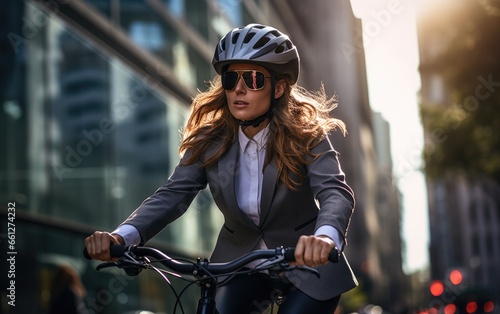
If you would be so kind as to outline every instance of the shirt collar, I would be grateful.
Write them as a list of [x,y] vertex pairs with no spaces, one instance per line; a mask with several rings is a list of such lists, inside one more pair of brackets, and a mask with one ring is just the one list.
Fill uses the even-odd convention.
[[260,131],[255,135],[251,138],[247,137],[244,133],[241,127],[239,128],[238,133],[239,140],[240,146],[241,151],[245,151],[246,147],[247,147],[249,142],[252,141],[256,142],[259,151],[264,148],[267,140],[267,137],[269,133],[269,123],[264,129]]

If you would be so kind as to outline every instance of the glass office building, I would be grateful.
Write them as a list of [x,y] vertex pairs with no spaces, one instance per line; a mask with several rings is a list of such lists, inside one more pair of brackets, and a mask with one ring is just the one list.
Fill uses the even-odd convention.
[[[214,73],[210,63],[216,41],[233,25],[243,22],[248,13],[239,1],[152,0],[146,1],[130,0],[91,1],[6,1],[2,3],[0,30],[0,135],[2,150],[0,161],[0,204],[3,221],[1,228],[3,251],[16,256],[14,265],[4,258],[1,263],[3,271],[13,270],[15,291],[7,289],[11,279],[3,274],[0,313],[46,313],[52,292],[51,284],[55,268],[60,264],[70,264],[77,270],[87,291],[86,303],[91,313],[125,313],[144,309],[157,313],[171,313],[176,299],[166,284],[152,272],[131,278],[116,269],[95,272],[96,262],[85,260],[82,255],[83,239],[94,230],[111,230],[134,210],[142,201],[164,183],[178,161],[179,131],[185,122],[191,97],[205,86]],[[152,243],[173,255],[190,258],[209,255],[222,220],[207,191],[202,191],[182,218],[160,233]],[[185,313],[192,313],[198,291],[195,286],[182,295]],[[173,281],[179,290],[186,283]],[[229,20],[225,12],[233,12]]]

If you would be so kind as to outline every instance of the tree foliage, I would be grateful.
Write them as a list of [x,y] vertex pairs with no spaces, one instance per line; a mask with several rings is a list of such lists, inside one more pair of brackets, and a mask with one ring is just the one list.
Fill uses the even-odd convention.
[[439,177],[449,172],[460,171],[467,173],[481,173],[492,177],[500,183],[500,19],[500,15],[493,14],[477,1],[460,1],[460,8],[455,10],[453,18],[444,18],[445,22],[434,26],[434,31],[441,35],[442,40],[439,51],[431,60],[427,60],[422,66],[423,71],[437,72],[442,80],[446,97],[444,103],[421,103],[421,117],[426,131],[429,136],[424,151],[425,170],[428,176]]

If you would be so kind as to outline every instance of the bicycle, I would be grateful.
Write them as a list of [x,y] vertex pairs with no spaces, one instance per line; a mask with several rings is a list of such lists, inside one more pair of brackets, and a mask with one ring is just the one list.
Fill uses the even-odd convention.
[[[177,300],[175,304],[173,312],[176,313],[178,303],[180,309],[184,314],[180,298],[185,289],[195,283],[200,287],[200,296],[197,306],[196,314],[216,314],[215,298],[219,284],[222,284],[232,276],[257,272],[267,270],[271,276],[279,276],[282,272],[290,271],[297,268],[311,273],[319,277],[319,273],[316,269],[305,266],[290,265],[294,260],[294,247],[287,248],[279,247],[274,249],[256,250],[248,253],[232,261],[223,263],[210,263],[208,259],[197,258],[196,262],[184,260],[177,260],[172,258],[156,248],[132,245],[111,245],[111,256],[119,258],[118,261],[101,263],[95,268],[99,271],[104,268],[111,267],[123,268],[126,273],[131,276],[136,276],[144,269],[153,269],[172,287],[168,278],[165,274],[169,274],[190,281],[189,285],[184,288],[179,295],[174,291]],[[334,263],[338,261],[338,252],[335,248],[330,254],[329,261]],[[248,263],[262,259],[264,260],[252,269],[244,268]],[[154,263],[159,263],[172,271],[156,267]],[[185,279],[182,275],[191,275],[195,280]],[[91,259],[85,248],[83,253],[87,259]],[[218,277],[228,277],[221,282],[217,282]]]

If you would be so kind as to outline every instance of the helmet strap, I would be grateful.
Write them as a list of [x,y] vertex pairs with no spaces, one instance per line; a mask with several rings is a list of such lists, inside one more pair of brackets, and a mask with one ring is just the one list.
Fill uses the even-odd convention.
[[274,97],[275,91],[275,77],[273,73],[271,73],[271,93],[270,106],[267,112],[260,116],[256,118],[251,120],[241,121],[239,123],[243,130],[248,126],[257,127],[267,118],[271,119],[274,115],[274,112],[277,101]]

